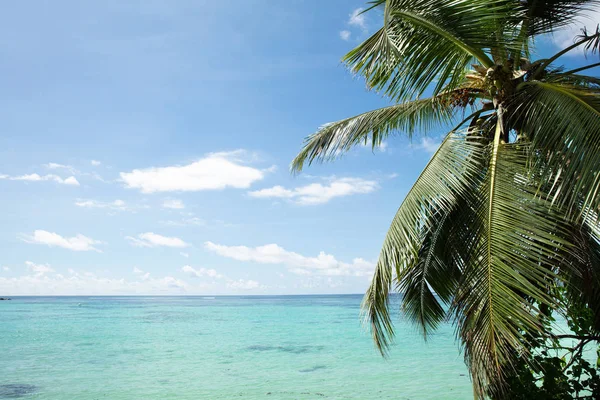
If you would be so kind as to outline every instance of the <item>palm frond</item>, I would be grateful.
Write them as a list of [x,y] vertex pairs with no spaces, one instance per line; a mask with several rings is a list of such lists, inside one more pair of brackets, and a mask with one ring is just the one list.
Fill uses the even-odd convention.
[[454,114],[454,108],[448,96],[438,96],[431,98],[423,99],[378,109],[336,122],[324,125],[321,129],[306,139],[303,148],[293,161],[291,165],[292,171],[301,171],[307,161],[310,165],[314,160],[325,161],[333,159],[348,151],[358,144],[370,144],[374,148],[378,146],[393,132],[405,132],[409,138],[417,129],[426,130],[451,122]]
[[384,26],[370,38],[345,56],[344,60],[355,72],[364,76],[369,87],[382,92],[393,99],[401,101],[420,96],[427,88],[433,87],[434,96],[446,88],[455,89],[462,80],[466,67],[475,61],[487,68],[493,67],[494,62],[488,54],[492,49],[510,45],[510,40],[505,38],[504,32],[497,33],[504,16],[510,15],[513,5],[503,0],[458,1],[452,0],[389,0],[385,3]]
[[531,154],[536,156],[540,155],[544,158],[545,168],[545,180],[555,182],[550,193],[553,201],[562,206],[566,206],[570,216],[580,218],[582,210],[589,208],[596,209],[600,204],[600,172],[600,92],[571,85],[549,82],[532,81],[520,85],[519,92],[511,111],[513,126],[530,137],[533,147],[539,152]]
[[[486,147],[478,140],[472,139],[467,131],[449,133],[405,198],[394,218],[386,236],[380,255],[373,280],[363,302],[363,313],[366,321],[370,327],[376,344],[380,351],[385,354],[393,335],[393,328],[389,314],[388,305],[389,291],[394,273],[398,277],[405,277],[405,271],[413,267],[423,242],[422,231],[435,230],[436,216],[444,215],[452,211],[459,197],[472,192],[479,185],[481,157]],[[414,314],[417,325],[422,318]],[[433,320],[438,317],[432,316]]]
[[558,29],[573,23],[574,19],[592,11],[600,2],[595,0],[528,0],[524,1],[518,1],[520,7],[524,8],[524,16],[523,20],[527,27],[527,34],[531,36],[554,32]]
[[600,330],[600,240],[598,228],[598,216],[594,213],[587,213],[584,224],[573,224],[571,231],[572,242],[575,250],[570,258],[561,267],[560,273],[565,286],[568,302],[568,307],[580,307],[590,310],[593,316],[592,333],[599,334]]
[[546,287],[556,278],[554,268],[569,255],[570,243],[562,212],[538,195],[539,185],[528,170],[529,146],[522,144],[502,144],[499,136],[501,129],[497,129],[494,142],[490,147],[489,164],[485,183],[476,197],[480,202],[474,209],[478,221],[464,224],[473,238],[470,262],[465,263],[462,280],[452,307],[458,324],[458,331],[465,349],[465,359],[471,370],[474,382],[481,392],[489,384],[501,386],[506,368],[510,368],[517,353],[526,351],[524,331],[544,331],[538,320],[536,304],[555,305],[554,301]]
[[402,293],[402,310],[419,327],[425,339],[447,316],[447,310],[453,297],[460,275],[460,270],[450,254],[456,250],[448,246],[457,217],[457,213],[463,212],[461,206],[457,204],[452,212],[441,215],[432,215],[433,222],[430,229],[425,230],[416,258],[412,263],[408,263],[398,278],[397,291]]

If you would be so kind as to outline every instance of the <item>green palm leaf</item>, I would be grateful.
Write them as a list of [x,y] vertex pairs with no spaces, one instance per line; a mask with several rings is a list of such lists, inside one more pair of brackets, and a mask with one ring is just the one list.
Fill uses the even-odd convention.
[[485,183],[478,194],[479,204],[474,209],[479,223],[470,222],[468,228],[474,238],[469,262],[465,263],[462,281],[458,289],[453,308],[458,323],[459,333],[465,348],[465,358],[472,371],[474,382],[481,393],[487,385],[502,385],[505,368],[513,363],[516,355],[527,350],[523,333],[529,331],[543,331],[543,327],[539,324],[537,304],[556,305],[546,287],[556,278],[555,266],[563,262],[569,256],[571,249],[567,224],[560,210],[538,196],[539,185],[528,169],[528,146],[521,144],[504,144],[500,142],[501,129],[497,129],[494,142],[490,146],[489,164]]
[[546,170],[545,180],[555,182],[551,193],[553,201],[567,207],[571,216],[582,217],[581,210],[588,208],[596,209],[600,204],[598,193],[600,186],[599,168],[600,164],[600,98],[597,91],[560,83],[533,81],[522,84],[519,88],[520,92],[512,107],[512,121],[516,127],[531,138],[533,146],[545,155]]
[[327,124],[306,139],[303,149],[293,161],[291,167],[293,171],[301,171],[306,161],[310,164],[316,160],[324,161],[335,158],[360,144],[370,144],[375,148],[393,132],[398,131],[405,132],[410,138],[417,129],[428,130],[452,121],[454,114],[454,109],[448,95],[444,95],[391,106],[364,113],[354,117]]
[[[343,58],[353,70],[366,78],[368,86],[383,92],[395,100],[405,100],[419,96],[430,86],[434,87],[434,96],[443,90],[456,88],[463,79],[465,68],[475,61],[487,68],[492,67],[494,63],[486,51],[503,45],[510,46],[509,41],[504,34],[497,34],[499,24],[502,25],[502,16],[508,15],[512,5],[500,0],[461,1],[451,0],[426,0],[422,1],[402,0],[390,0],[385,3],[384,26],[375,34]],[[506,30],[513,29],[507,25]]]
[[[376,345],[383,354],[387,351],[393,331],[388,309],[389,295],[393,275],[407,279],[415,278],[409,271],[418,259],[418,253],[423,241],[423,232],[435,230],[436,217],[451,212],[460,197],[473,191],[481,177],[480,168],[484,147],[478,140],[470,140],[466,132],[453,132],[447,136],[407,195],[392,222],[383,245],[372,282],[363,302],[363,310],[365,318],[371,329]],[[435,315],[435,305],[429,310],[425,310],[414,314],[416,322],[422,321],[423,330],[440,318]],[[430,277],[425,273],[420,276],[426,280]],[[423,264],[417,266],[422,269]]]

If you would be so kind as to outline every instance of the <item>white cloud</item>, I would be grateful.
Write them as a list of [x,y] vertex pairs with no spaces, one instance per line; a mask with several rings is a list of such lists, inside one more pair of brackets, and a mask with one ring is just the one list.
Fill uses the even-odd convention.
[[142,270],[137,267],[134,267],[133,272],[135,274],[140,277],[143,281],[146,281],[150,279],[150,273]]
[[30,261],[26,261],[25,263],[30,270],[36,274],[41,275],[43,275],[47,273],[54,272],[54,268],[53,270],[48,264],[36,264]]
[[5,271],[10,271],[11,270],[10,267],[6,266],[4,266],[1,268]]
[[[574,44],[578,35],[581,35],[581,29],[585,27],[587,30],[588,34],[594,33],[600,20],[600,9],[596,8],[595,10],[582,12],[574,21],[567,26],[556,31],[552,36],[552,41],[558,48],[562,49]],[[582,55],[585,45],[583,45],[567,54],[567,55],[574,56]]]
[[95,200],[87,199],[78,199],[75,203],[76,206],[84,208],[92,208],[109,209],[119,211],[124,211],[129,209],[124,201],[119,199],[115,200],[111,202],[103,202]]
[[35,230],[33,235],[24,235],[20,238],[27,243],[40,244],[44,244],[53,247],[60,247],[74,251],[95,251],[100,252],[94,245],[104,243],[100,241],[95,240],[81,234],[78,234],[73,237],[64,237],[56,233],[43,230]]
[[339,32],[340,38],[345,41],[347,41],[349,40],[351,36],[351,32],[347,30],[343,30]]
[[350,263],[346,263],[338,260],[332,255],[321,252],[315,257],[307,257],[297,253],[288,251],[276,244],[269,244],[252,248],[245,246],[228,246],[217,244],[209,241],[205,243],[205,248],[222,256],[240,261],[250,261],[265,264],[280,264],[284,265],[293,273],[300,275],[309,275],[314,274],[332,276],[370,276],[374,268],[374,264],[361,258],[356,258]]
[[51,181],[66,185],[79,186],[79,182],[77,180],[73,175],[69,177],[64,179],[57,175],[51,174],[43,175],[43,176],[36,173],[32,173],[34,174],[29,174],[17,176],[0,175],[0,179],[5,179],[15,181],[26,181],[30,182]]
[[127,235],[126,239],[130,241],[133,246],[140,247],[160,247],[158,246],[181,248],[190,246],[189,244],[179,238],[175,237],[168,237],[153,233],[154,232],[147,232],[138,235],[137,238],[135,238]]
[[101,164],[101,162],[96,160],[91,160],[90,162],[92,166],[100,166]]
[[361,14],[363,10],[363,8],[356,8],[349,16],[348,25],[349,23],[349,25],[358,27],[365,31],[367,30],[365,18],[365,14]]
[[376,146],[374,150],[372,145],[372,141],[371,138],[365,143],[361,143],[361,147],[371,150],[377,151],[384,152],[386,151],[388,147],[388,143],[385,141],[383,141]]
[[189,253],[181,252],[180,251],[180,255],[186,258],[189,258]]
[[43,165],[45,168],[54,170],[61,169],[68,171],[71,174],[76,175],[80,172],[72,166],[51,162],[50,163],[44,164]]
[[241,290],[250,290],[262,288],[258,281],[250,280],[238,279],[240,280],[229,282],[227,285],[229,288]]
[[[40,273],[32,270],[32,274],[11,278],[0,277],[0,292],[10,295],[89,295],[126,294],[179,294],[188,293],[190,288],[187,282],[171,276],[167,276],[160,278],[150,278],[148,273],[136,274],[136,280],[128,280],[121,278],[102,277],[90,272],[78,272],[69,268],[69,275],[65,275],[51,271]],[[201,285],[192,289],[198,293],[204,289]]]
[[200,278],[201,277],[207,277],[217,279],[221,279],[225,278],[214,269],[210,269],[202,268],[196,269],[191,266],[187,265],[181,268],[183,272],[191,276]]
[[260,198],[284,198],[301,205],[314,205],[327,203],[334,198],[356,194],[365,194],[375,191],[379,186],[376,181],[360,179],[361,178],[332,178],[328,184],[324,185],[319,183],[315,183],[299,187],[292,189],[288,189],[278,185],[270,188],[249,192],[249,196]]
[[184,209],[185,207],[183,201],[176,199],[168,199],[163,202],[162,206],[163,208],[174,209]]
[[91,199],[77,199],[74,204],[79,207],[91,209],[104,209],[112,211],[128,211],[135,212],[139,209],[145,209],[150,207],[146,205],[139,206],[137,205],[129,205],[124,201],[120,199],[115,200],[110,202],[104,202]]
[[422,137],[420,143],[415,146],[415,148],[423,150],[431,154],[435,153],[438,149],[441,143],[439,140],[435,140],[428,137]]
[[246,153],[240,150],[232,152],[212,153],[197,161],[190,164],[181,166],[155,167],[144,169],[136,169],[130,172],[121,172],[120,176],[126,187],[138,189],[145,193],[180,191],[195,191],[224,189],[228,187],[237,188],[248,188],[255,182],[263,179],[266,171],[247,166],[242,158]]
[[206,221],[200,218],[196,217],[191,217],[187,218],[183,218],[179,220],[173,220],[161,221],[163,224],[171,226],[202,226],[206,225]]

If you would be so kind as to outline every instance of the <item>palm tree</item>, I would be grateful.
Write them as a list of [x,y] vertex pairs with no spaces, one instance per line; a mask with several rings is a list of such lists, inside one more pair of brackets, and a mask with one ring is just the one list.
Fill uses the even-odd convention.
[[377,347],[385,355],[394,334],[389,310],[391,293],[402,292],[402,308],[426,335],[447,319],[455,323],[477,397],[483,398],[490,387],[501,393],[504,381],[519,354],[528,353],[528,333],[536,331],[551,336],[539,319],[540,309],[550,307],[562,313],[552,288],[566,287],[571,302],[590,307],[596,315],[596,330],[600,331],[600,225],[598,220],[600,181],[600,79],[581,73],[599,62],[569,71],[557,64],[561,56],[575,49],[596,53],[600,45],[600,32],[582,31],[573,44],[549,58],[531,60],[530,46],[534,39],[573,22],[574,17],[596,5],[598,1],[527,0],[375,0],[370,8],[383,11],[383,27],[343,58],[353,72],[365,78],[368,87],[389,97],[394,105],[325,125],[306,139],[303,149],[291,164],[295,173],[314,161],[331,160],[359,144],[370,143],[375,148],[392,134],[425,132],[437,126],[453,126],[405,198],[392,221],[362,306]]

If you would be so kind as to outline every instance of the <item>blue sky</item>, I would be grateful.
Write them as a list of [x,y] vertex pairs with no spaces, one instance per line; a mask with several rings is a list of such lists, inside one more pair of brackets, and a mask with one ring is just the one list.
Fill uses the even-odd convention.
[[[256,294],[359,293],[365,290],[387,228],[393,214],[434,149],[442,130],[412,140],[393,138],[378,152],[361,147],[332,164],[316,165],[295,177],[287,169],[306,136],[325,123],[389,104],[341,66],[339,59],[381,24],[377,12],[358,17],[359,1],[159,1],[53,2],[18,1],[5,6],[0,19],[0,127],[0,207],[0,294]],[[573,31],[539,43],[542,53],[571,40]],[[575,66],[584,59],[576,54],[565,61]]]

